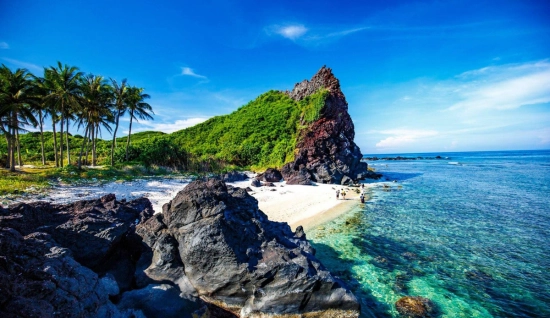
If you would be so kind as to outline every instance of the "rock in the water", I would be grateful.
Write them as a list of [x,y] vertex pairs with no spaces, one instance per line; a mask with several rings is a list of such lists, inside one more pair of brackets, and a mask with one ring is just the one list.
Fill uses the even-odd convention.
[[269,168],[263,173],[258,175],[256,178],[262,181],[269,182],[280,182],[283,178],[283,177],[280,171],[274,168]]
[[251,186],[257,187],[261,187],[262,185],[261,181],[255,178],[254,178],[251,183]]
[[180,291],[174,286],[166,284],[151,284],[144,288],[125,292],[122,296],[120,301],[117,306],[120,310],[141,310],[146,317],[180,318],[193,318],[191,313],[199,309],[199,304],[197,303],[180,297]]
[[[251,317],[269,313],[274,315],[310,313],[331,310],[347,317],[358,317],[359,302],[342,281],[331,275],[313,255],[314,251],[301,230],[294,234],[286,223],[270,222],[265,214],[258,209],[257,201],[243,189],[227,186],[219,180],[211,179],[207,181],[194,181],[176,195],[174,199],[163,207],[163,214],[155,216],[137,227],[136,232],[152,250],[152,255],[144,254],[141,263],[150,265],[142,270],[143,275],[157,281],[172,282],[178,285],[183,281],[195,288],[199,296],[231,311],[240,313],[240,317]],[[332,317],[333,314],[322,315],[318,317]]]
[[236,171],[232,171],[227,173],[222,176],[222,180],[225,182],[234,182],[243,181],[248,179],[248,176],[244,173],[243,173]]
[[322,67],[309,81],[305,80],[295,85],[294,89],[287,94],[293,99],[299,101],[315,93],[322,88],[328,90],[328,95],[325,100],[324,105],[321,109],[319,118],[301,131],[296,147],[297,151],[293,162],[289,163],[283,167],[282,172],[284,178],[288,184],[306,184],[306,178],[310,181],[325,183],[341,184],[342,180],[345,176],[353,180],[368,176],[367,164],[361,161],[362,155],[359,148],[354,142],[354,126],[348,111],[348,106],[340,87],[339,81],[333,74],[330,68]]
[[435,310],[434,304],[428,299],[423,297],[415,296],[407,296],[399,299],[395,304],[397,310],[403,317],[414,318],[431,317]]

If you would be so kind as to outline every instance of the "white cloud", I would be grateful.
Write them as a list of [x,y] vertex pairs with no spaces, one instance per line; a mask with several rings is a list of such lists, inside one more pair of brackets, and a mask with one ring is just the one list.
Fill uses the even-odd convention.
[[425,130],[403,129],[392,129],[394,130],[373,131],[370,133],[378,133],[384,135],[393,135],[391,136],[379,141],[376,145],[377,148],[389,149],[407,146],[420,140],[425,138],[437,136],[439,132],[432,130]]
[[0,49],[9,49],[9,47],[8,43],[4,42],[0,42]]
[[515,64],[487,67],[463,73],[457,77],[459,83],[455,83],[454,91],[458,101],[449,107],[448,110],[456,110],[471,111],[491,109],[498,110],[514,109],[523,106],[550,102],[550,64],[547,60],[543,61],[520,64]]
[[289,25],[287,26],[275,26],[274,28],[274,32],[284,37],[294,41],[295,40],[303,36],[308,30],[305,26],[301,25]]
[[25,68],[30,71],[37,73],[39,73],[43,72],[43,67],[38,66],[38,65],[13,59],[9,58],[2,57],[2,59],[12,65],[17,66],[15,67]]
[[[209,118],[201,117],[197,117],[195,118],[179,119],[174,122],[165,122],[143,121],[138,122],[142,126],[133,130],[136,132],[150,130],[157,131],[161,131],[166,133],[170,133],[190,127],[203,122]],[[128,131],[125,132],[127,135]]]
[[181,75],[191,76],[194,77],[203,79],[207,79],[207,77],[199,74],[196,74],[191,68],[187,67],[183,67],[181,68],[182,70]]

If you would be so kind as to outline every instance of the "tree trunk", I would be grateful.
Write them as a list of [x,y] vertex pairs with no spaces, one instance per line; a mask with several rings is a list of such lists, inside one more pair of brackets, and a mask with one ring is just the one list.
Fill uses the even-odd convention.
[[59,160],[57,150],[57,145],[56,126],[55,119],[55,115],[52,111],[51,117],[52,116],[53,137],[54,145],[54,152],[55,166],[58,167],[59,167]]
[[18,164],[21,170],[23,164],[21,156],[20,142],[19,133],[18,129],[15,129],[15,133],[17,146]]
[[[85,161],[85,165],[89,165],[89,161],[88,160],[89,156],[90,148],[92,144],[91,140],[90,139],[93,138],[93,128],[94,130],[93,124],[90,124],[91,126],[89,130],[89,136],[86,142],[86,148]],[[91,135],[91,138],[90,137]]]
[[60,166],[62,169],[63,165],[63,138],[64,120],[64,105],[62,100],[61,109],[60,130]]
[[115,165],[114,164],[114,152],[116,144],[116,134],[118,129],[119,123],[120,110],[118,110],[116,118],[116,122],[115,129],[113,135],[112,147],[111,152],[111,166]]
[[80,152],[78,162],[78,169],[80,170],[82,166],[82,158],[83,152],[87,139],[89,129],[89,125],[87,125],[85,132],[84,138],[83,138]]
[[130,115],[129,133],[128,133],[126,149],[126,153],[125,158],[127,162],[128,160],[128,151],[130,143],[131,134],[132,124],[133,114],[133,110],[131,110]]
[[42,112],[42,110],[39,110],[39,119],[41,142],[41,150],[42,164],[45,165],[46,165],[45,155],[44,146],[44,141],[43,130],[44,120]]
[[9,158],[10,143],[9,132],[2,126],[0,126],[0,128],[2,131],[6,139],[6,144],[7,148],[6,149],[7,151],[6,164],[5,168],[9,168],[10,166],[10,156]]
[[96,148],[97,130],[99,128],[95,127],[95,131],[93,132],[92,139],[92,166],[96,167]]
[[66,135],[67,157],[68,161],[67,165],[70,165],[71,160],[70,153],[69,136],[69,118],[67,118],[66,121]]
[[15,172],[15,138],[15,129],[16,125],[15,124],[17,117],[16,113],[14,111],[12,114],[11,123],[12,121],[12,126],[11,130],[12,132],[10,137],[11,141],[10,146],[10,170],[11,172]]

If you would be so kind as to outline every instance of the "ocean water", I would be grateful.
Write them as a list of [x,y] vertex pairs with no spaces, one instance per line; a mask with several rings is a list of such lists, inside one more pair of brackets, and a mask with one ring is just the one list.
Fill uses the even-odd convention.
[[[371,192],[372,200],[348,213],[307,233],[317,250],[317,255],[329,269],[348,282],[362,304],[362,317],[399,317],[394,304],[400,298],[406,295],[428,297],[436,306],[435,317],[550,317],[550,151],[507,151],[492,152],[443,153],[451,159],[403,161],[374,161],[368,163],[389,180],[378,182]],[[433,157],[438,154],[401,154],[406,157],[427,156]]]

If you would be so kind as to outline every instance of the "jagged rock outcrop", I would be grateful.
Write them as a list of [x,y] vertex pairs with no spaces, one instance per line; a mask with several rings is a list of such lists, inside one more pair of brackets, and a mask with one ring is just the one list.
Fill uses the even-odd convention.
[[[154,281],[170,281],[184,289],[194,289],[201,298],[225,308],[243,317],[253,317],[267,314],[280,315],[319,312],[319,317],[334,317],[334,312],[343,317],[357,317],[359,309],[357,299],[341,281],[330,274],[314,256],[314,250],[305,238],[303,231],[292,232],[286,223],[270,222],[265,214],[258,209],[257,201],[243,189],[227,186],[219,180],[210,179],[206,181],[193,181],[169,203],[164,206],[162,214],[157,214],[137,227],[136,232],[150,248],[150,253],[143,254],[139,264],[149,266],[143,269],[140,281],[144,284]],[[322,315],[326,310],[332,310],[330,314]]]
[[144,221],[154,213],[148,199],[140,199],[126,203],[116,201],[114,195],[108,195],[100,199],[76,202],[68,205],[56,205],[43,202],[16,205],[6,209],[0,208],[0,317],[131,317],[137,314],[132,311],[121,311],[109,300],[109,296],[120,292],[119,286],[112,275],[107,275],[100,280],[98,273],[93,271],[105,266],[117,251],[127,236],[131,236],[137,222]]
[[339,81],[333,74],[330,68],[323,66],[309,81],[305,80],[301,83],[297,83],[292,91],[288,92],[289,96],[295,100],[299,101],[323,88],[329,91],[324,105],[321,110],[319,119],[308,125],[298,137],[296,154],[294,161],[285,165],[281,171],[287,184],[310,184],[312,180],[316,182],[341,184],[344,177],[354,180],[377,176],[367,169],[367,163],[361,161],[362,155],[360,149],[354,142],[354,126],[348,111],[348,105],[340,87]]

